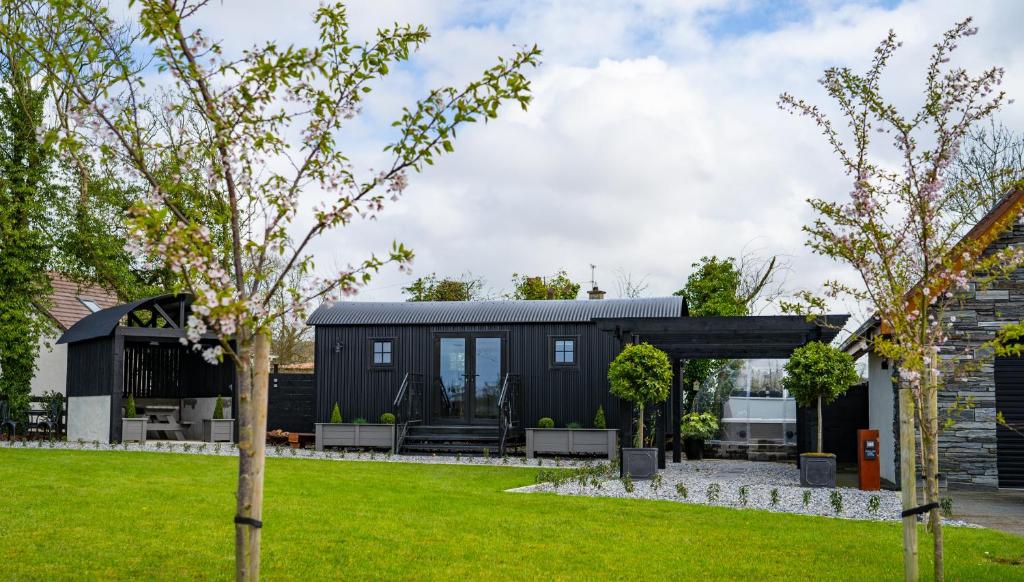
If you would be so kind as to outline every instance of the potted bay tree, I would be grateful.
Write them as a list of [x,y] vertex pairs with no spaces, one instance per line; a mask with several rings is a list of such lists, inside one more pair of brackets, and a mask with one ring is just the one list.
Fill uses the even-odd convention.
[[645,415],[644,410],[646,405],[660,403],[668,399],[673,372],[671,364],[666,353],[645,342],[637,344],[628,344],[609,366],[608,377],[613,395],[634,403],[638,411],[637,429],[633,447],[623,447],[621,461],[623,474],[628,474],[633,479],[644,479],[652,477],[657,471],[657,448],[644,446]]
[[141,443],[145,443],[147,435],[147,416],[137,416],[136,405],[132,394],[129,394],[124,409],[124,414],[122,420],[122,442],[137,441]]
[[683,440],[683,446],[688,460],[702,460],[705,440],[713,437],[718,431],[719,427],[718,420],[712,412],[693,412],[682,416],[680,430]]
[[207,442],[233,442],[234,419],[224,418],[224,404],[222,396],[218,395],[214,405],[211,419],[203,419],[203,439]]
[[816,341],[807,344],[795,350],[785,366],[787,375],[783,378],[783,386],[794,398],[800,406],[817,406],[816,452],[800,454],[800,477],[802,486],[835,488],[836,474],[836,459],[834,454],[823,452],[823,429],[822,406],[833,401],[859,380],[852,356],[832,346]]

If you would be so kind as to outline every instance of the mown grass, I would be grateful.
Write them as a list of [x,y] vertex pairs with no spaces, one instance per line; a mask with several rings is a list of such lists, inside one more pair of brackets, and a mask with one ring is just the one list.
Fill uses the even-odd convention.
[[[861,522],[670,503],[504,493],[509,488],[532,483],[537,469],[269,459],[267,473],[263,572],[267,579],[575,579],[901,579],[901,531],[897,524]],[[0,579],[227,579],[233,576],[233,495],[236,465],[233,458],[166,454],[0,449]],[[947,528],[947,575],[950,580],[1003,580],[1024,578],[1024,566],[1014,565],[1024,554],[1023,539],[992,531]],[[927,536],[922,533],[922,572],[928,573]]]

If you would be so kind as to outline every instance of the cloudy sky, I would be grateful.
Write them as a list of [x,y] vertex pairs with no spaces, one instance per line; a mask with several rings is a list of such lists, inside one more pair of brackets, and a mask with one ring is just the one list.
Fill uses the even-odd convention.
[[[851,273],[805,250],[801,226],[812,220],[805,198],[845,196],[849,189],[843,170],[811,122],[779,111],[775,101],[783,90],[829,106],[816,81],[827,66],[848,65],[862,71],[888,29],[894,28],[904,42],[882,86],[896,102],[908,108],[918,104],[929,47],[959,19],[974,15],[981,32],[964,44],[954,61],[976,71],[991,65],[1005,66],[1010,96],[1024,97],[1024,46],[1018,40],[1024,2],[857,2],[661,1],[400,1],[362,0],[348,3],[354,35],[370,40],[377,27],[397,22],[424,23],[433,39],[376,89],[344,141],[353,158],[366,166],[383,165],[380,149],[391,137],[389,122],[431,87],[465,83],[517,45],[537,43],[544,51],[542,66],[530,72],[535,100],[527,113],[508,107],[496,122],[465,128],[456,143],[456,152],[413,179],[404,197],[378,219],[328,235],[314,248],[320,270],[340,268],[400,239],[417,252],[413,275],[471,273],[484,277],[495,294],[508,289],[512,272],[546,274],[564,266],[577,281],[590,281],[590,264],[597,264],[597,283],[615,297],[617,272],[648,279],[648,295],[667,295],[680,287],[694,262],[703,255],[738,256],[743,253],[786,256],[791,264],[788,287],[816,289],[825,278],[850,279]],[[265,38],[300,43],[314,34],[309,16],[314,4],[223,0],[203,16],[202,28],[235,49]],[[362,300],[397,300],[412,277],[390,269],[359,294]],[[1018,131],[1024,129],[1024,112],[1020,103],[1007,107],[1000,119]],[[310,203],[321,194],[308,192]]]

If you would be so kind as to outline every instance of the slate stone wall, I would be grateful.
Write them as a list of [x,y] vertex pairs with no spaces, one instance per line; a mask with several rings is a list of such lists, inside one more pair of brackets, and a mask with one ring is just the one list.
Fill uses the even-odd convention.
[[[983,346],[1002,326],[1024,320],[1024,270],[1018,270],[1007,278],[984,284],[978,279],[946,312],[945,317],[949,323],[950,339],[942,349],[943,358],[953,358],[967,365],[967,371],[962,377],[948,380],[939,396],[940,422],[952,414],[955,424],[939,433],[940,468],[949,486],[994,488],[998,486],[995,386],[993,355]],[[1014,228],[1001,236],[986,252],[994,252],[1009,245],[1024,244],[1024,226],[1018,223]],[[961,403],[972,400],[973,408],[956,413],[952,412],[959,397]]]

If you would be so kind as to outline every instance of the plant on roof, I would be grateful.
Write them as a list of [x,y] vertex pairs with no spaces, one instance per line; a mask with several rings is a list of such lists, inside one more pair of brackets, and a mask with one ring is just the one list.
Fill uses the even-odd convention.
[[607,427],[604,409],[603,410],[603,405],[600,405],[595,415],[593,422],[593,427],[597,429],[606,429]]
[[859,381],[853,358],[848,354],[839,349],[821,342],[813,341],[795,350],[785,366],[787,374],[783,379],[783,385],[801,406],[817,406],[817,437],[816,450],[819,454],[823,452],[823,428],[822,405],[830,403]]
[[333,406],[330,418],[330,423],[338,424],[343,422],[341,413],[340,408],[337,402]]
[[608,378],[611,386],[610,390],[613,395],[634,403],[639,411],[635,444],[638,448],[644,445],[644,405],[662,402],[668,398],[672,377],[672,366],[666,353],[645,342],[637,344],[628,344],[609,366]]

